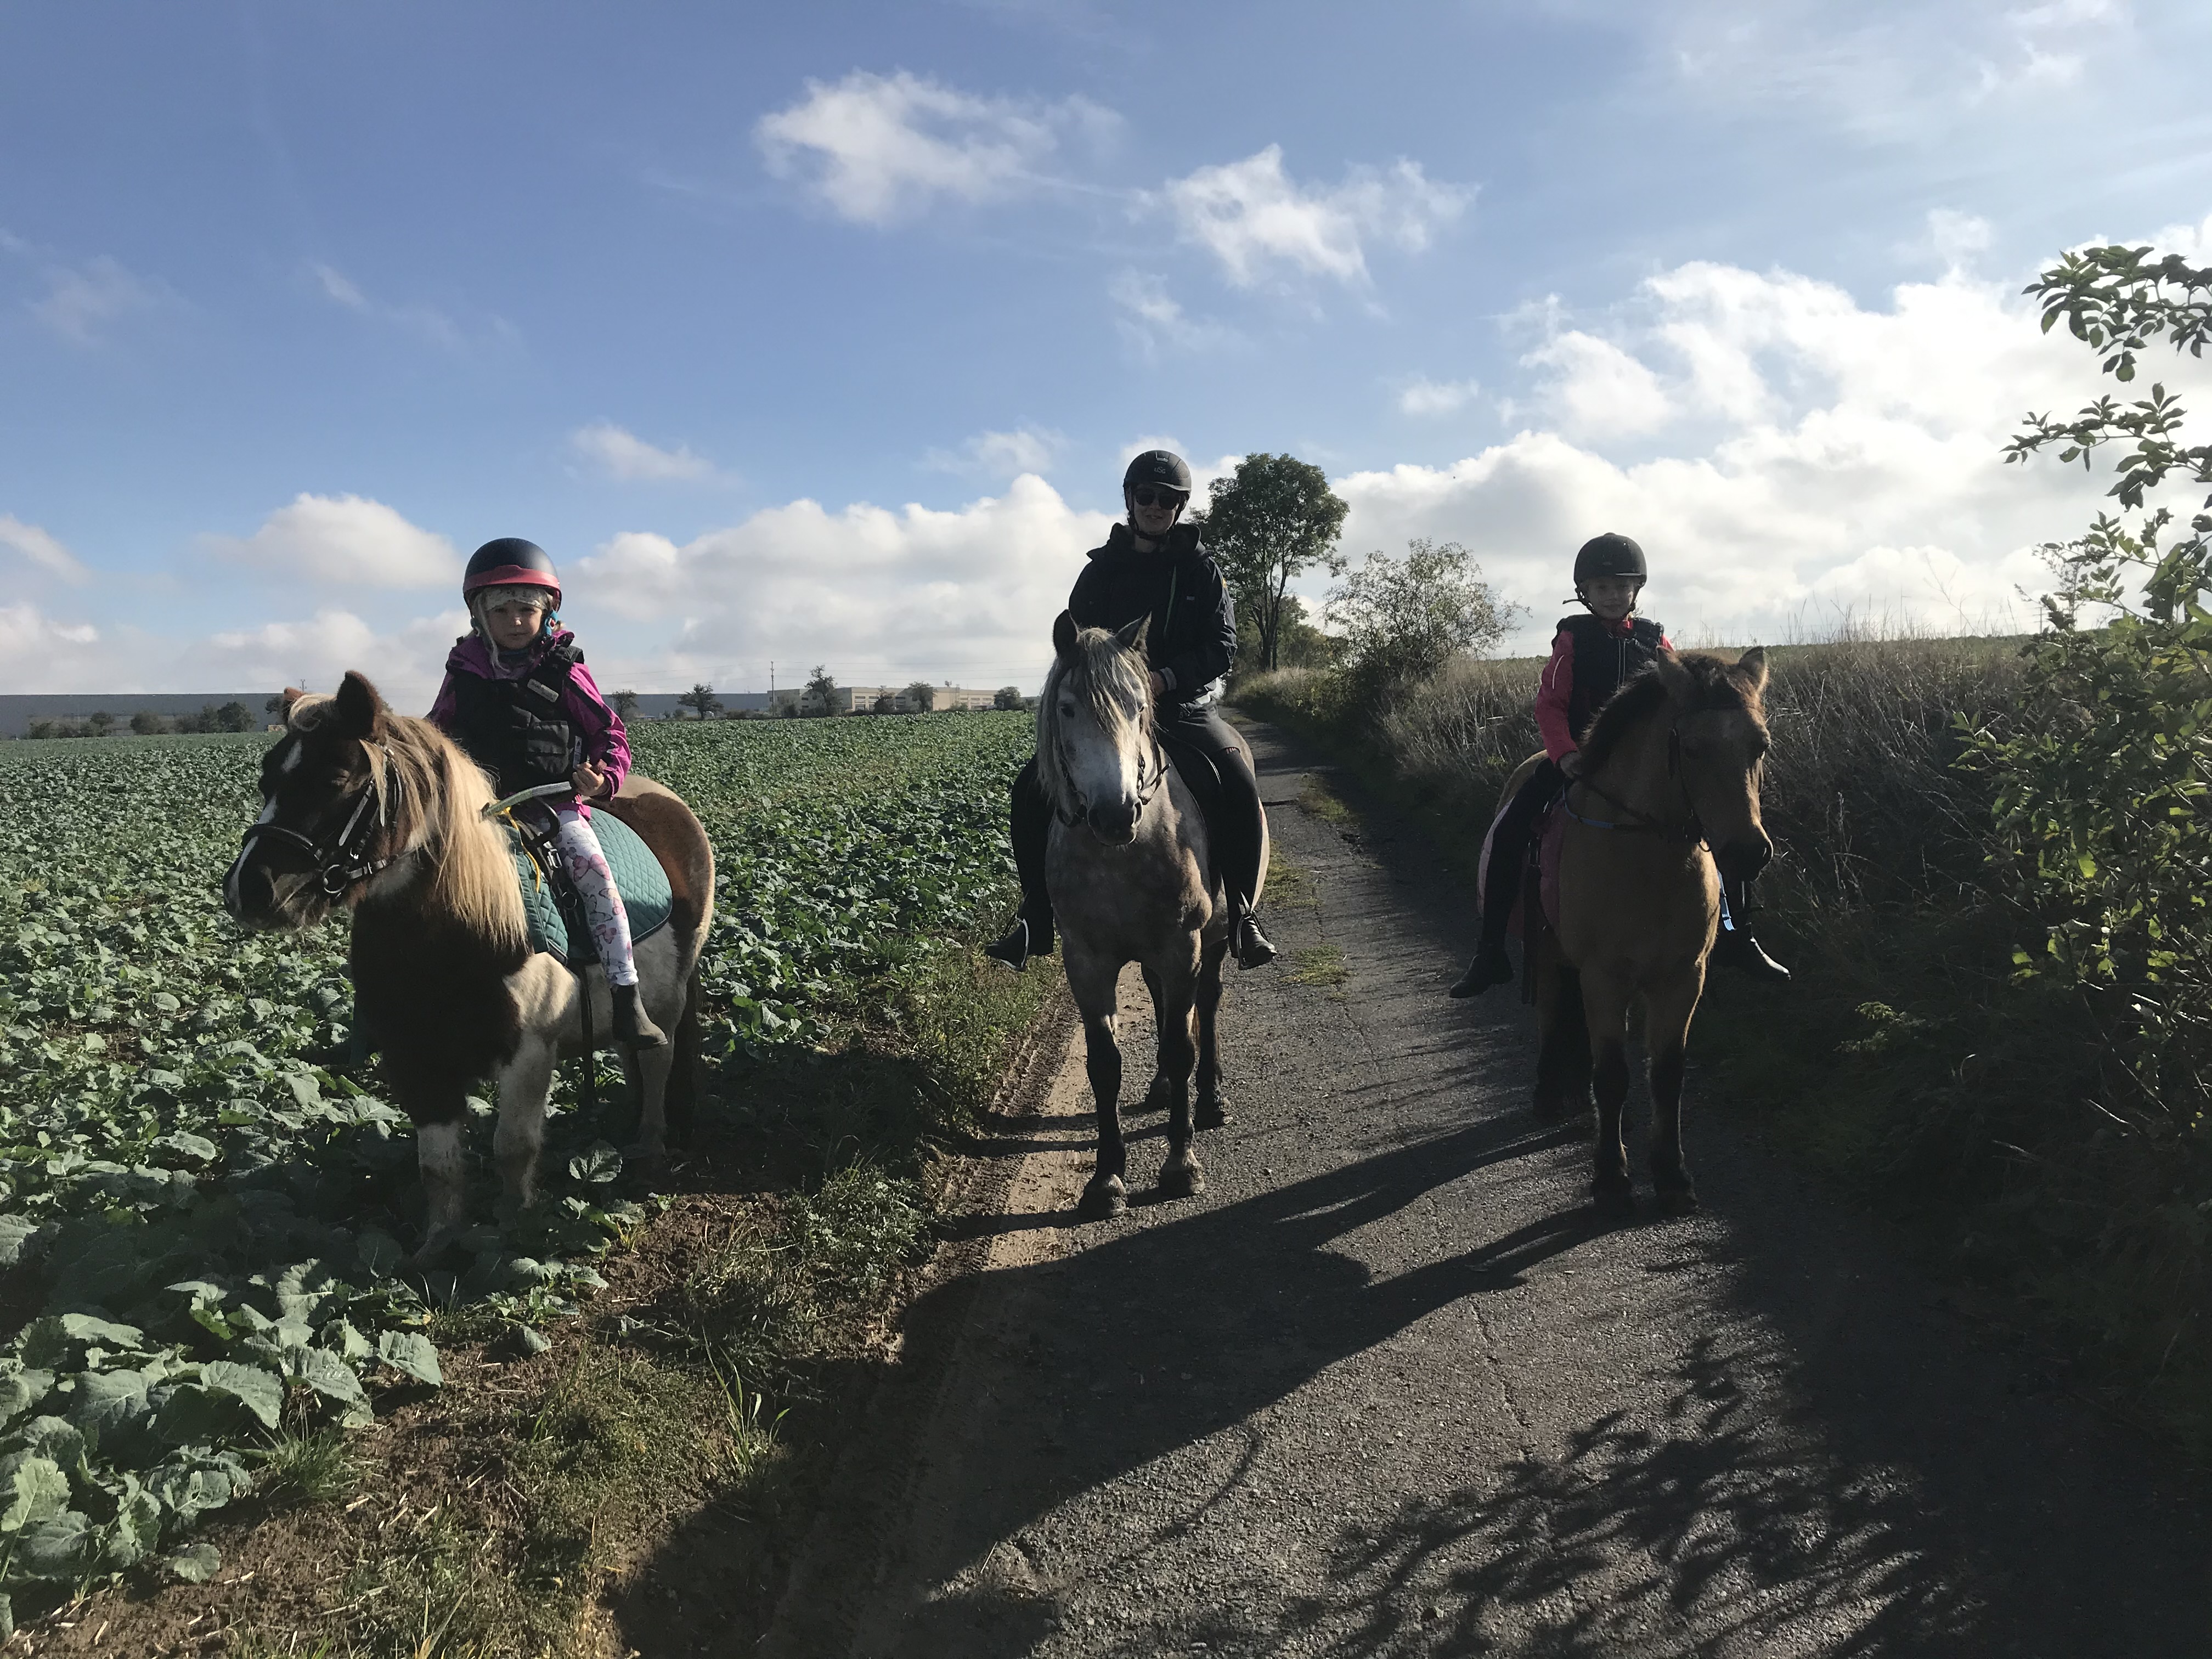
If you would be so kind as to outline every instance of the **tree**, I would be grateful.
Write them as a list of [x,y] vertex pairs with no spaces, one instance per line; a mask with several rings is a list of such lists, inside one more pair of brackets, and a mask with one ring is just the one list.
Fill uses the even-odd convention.
[[802,702],[815,712],[825,715],[836,713],[840,697],[840,689],[823,665],[817,665],[811,672],[803,694]]
[[117,718],[106,710],[97,710],[88,718],[93,736],[104,738],[110,732],[117,723]]
[[[2212,727],[2207,727],[2206,686],[2212,684],[2212,495],[2183,506],[2187,531],[2168,542],[2177,513],[2150,497],[2168,481],[2212,488],[2212,443],[2185,447],[2186,412],[2161,384],[2125,405],[2103,395],[2066,421],[2030,412],[2005,458],[2018,463],[2057,446],[2059,461],[2092,466],[2097,450],[2122,446],[2111,495],[2118,502],[2075,540],[2045,548],[2059,586],[2044,600],[2046,624],[2031,648],[2024,693],[2004,720],[1971,734],[1975,756],[1996,778],[1997,872],[2042,938],[2013,958],[2021,973],[2079,988],[2100,1020],[2127,1079],[2112,1103],[2140,1125],[2199,1132],[2207,1127],[2212,1038],[2203,1012],[2212,1002],[2212,920],[2204,905],[2203,873],[2212,862]],[[2122,385],[2134,380],[2138,356],[2160,342],[2196,358],[2212,340],[2212,270],[2147,247],[2103,246],[2068,253],[2026,290],[2041,299],[2044,331],[2060,323],[2100,356],[2100,371]]]
[[1241,608],[1254,613],[1265,668],[1279,667],[1281,627],[1289,583],[1300,573],[1330,557],[1349,506],[1332,492],[1322,470],[1290,456],[1254,453],[1239,463],[1233,474],[1213,481],[1203,520],[1206,544],[1220,565]]
[[166,729],[167,724],[161,715],[151,711],[143,709],[134,713],[130,722],[131,731],[138,735],[150,735],[161,732]]
[[680,695],[677,700],[679,706],[694,709],[697,719],[703,720],[721,711],[724,705],[714,695],[710,683],[696,683],[689,692]]
[[887,690],[879,692],[873,701],[872,706],[872,713],[880,715],[888,715],[896,712],[896,696]]
[[902,694],[915,712],[924,713],[933,712],[936,705],[937,689],[928,682],[916,681],[909,684]]
[[234,732],[248,732],[253,728],[253,722],[251,712],[242,702],[234,700],[227,702],[213,711],[214,721],[207,729]]
[[[1459,652],[1479,653],[1498,642],[1518,607],[1501,602],[1462,546],[1416,537],[1401,561],[1376,550],[1330,590],[1328,617],[1342,629],[1345,657],[1356,691],[1370,701],[1428,678]],[[1334,561],[1331,568],[1341,574],[1344,563]]]
[[994,698],[994,709],[1004,711],[1021,711],[1024,706],[1024,699],[1018,686],[1009,685],[996,689]]
[[[1337,665],[1343,642],[1315,625],[1304,600],[1297,594],[1286,594],[1282,607],[1277,647],[1278,665],[1283,668],[1328,669]],[[1257,665],[1264,659],[1257,617],[1253,612],[1240,610],[1237,618],[1239,660]]]
[[633,690],[623,689],[612,693],[611,704],[618,718],[627,724],[635,722],[638,717],[639,695]]

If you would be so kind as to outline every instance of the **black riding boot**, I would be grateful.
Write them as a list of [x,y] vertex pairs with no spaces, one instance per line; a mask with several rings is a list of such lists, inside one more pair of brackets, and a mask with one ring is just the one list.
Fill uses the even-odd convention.
[[1494,985],[1510,983],[1515,973],[1504,944],[1514,907],[1519,901],[1529,840],[1536,817],[1556,795],[1565,780],[1556,766],[1548,763],[1534,772],[1492,826],[1489,864],[1484,889],[1478,950],[1466,971],[1448,993],[1457,1000],[1479,995]]
[[1045,881],[1044,869],[1050,822],[1050,807],[1037,781],[1034,757],[1018,773],[1011,787],[1010,837],[1024,898],[1016,921],[1006,935],[984,947],[984,954],[1017,971],[1024,971],[1030,957],[1051,955],[1055,944],[1053,908]]
[[1232,930],[1232,950],[1241,970],[1262,967],[1275,959],[1279,952],[1261,930],[1255,912],[1241,894],[1231,896]]
[[636,984],[611,986],[612,1006],[612,1030],[619,1044],[634,1050],[654,1049],[665,1046],[669,1039],[641,1005]]
[[1749,909],[1748,883],[1723,878],[1723,916],[1711,959],[1770,984],[1787,984],[1792,980],[1790,971],[1767,955],[1751,932],[1745,919]]

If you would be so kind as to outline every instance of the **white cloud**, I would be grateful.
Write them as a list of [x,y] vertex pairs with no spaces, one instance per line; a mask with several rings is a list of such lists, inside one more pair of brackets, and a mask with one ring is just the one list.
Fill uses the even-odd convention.
[[89,579],[90,574],[60,540],[41,527],[26,524],[9,514],[0,514],[0,548],[13,552],[37,566],[72,583],[82,583]]
[[580,428],[570,435],[571,448],[609,477],[623,481],[668,481],[703,479],[715,476],[714,465],[681,445],[672,451],[653,445],[611,422],[599,421]]
[[1626,435],[1648,432],[1665,423],[1672,411],[1671,403],[1657,376],[1642,362],[1612,343],[1576,330],[1561,331],[1520,361],[1525,366],[1548,368],[1557,372],[1547,389],[1547,399],[1563,428],[1571,434],[1596,436]]
[[617,534],[578,565],[569,587],[569,609],[579,617],[603,611],[665,629],[665,647],[629,659],[603,651],[614,682],[678,685],[696,678],[760,684],[773,658],[782,678],[819,660],[843,684],[874,684],[923,677],[970,684],[1035,684],[1050,656],[1049,628],[1090,549],[1103,542],[1110,519],[1073,510],[1042,478],[1024,474],[1002,493],[947,512],[910,505],[896,512],[861,503],[834,513],[807,499],[766,510],[684,544],[647,531]]
[[1007,432],[988,430],[969,439],[957,451],[932,449],[926,459],[928,465],[941,471],[1007,479],[1023,473],[1048,473],[1067,443],[1065,434],[1054,429],[1023,427]]
[[1079,96],[1055,102],[978,96],[902,70],[888,76],[856,70],[834,84],[808,80],[804,99],[759,119],[753,136],[771,174],[800,180],[840,216],[859,222],[882,226],[920,214],[936,197],[978,203],[1006,198],[1039,182],[1039,173],[1070,132],[1101,141],[1118,122],[1110,111]]
[[1424,376],[1419,376],[1401,388],[1396,403],[1401,412],[1413,416],[1435,416],[1455,413],[1479,395],[1480,385],[1474,378],[1458,381],[1435,382]]
[[[1607,340],[1582,332],[1570,351],[1536,353],[1542,387],[1587,441],[1559,431],[1527,431],[1445,468],[1409,466],[1356,473],[1334,484],[1351,506],[1345,549],[1398,548],[1416,534],[1465,543],[1508,596],[1532,607],[1531,648],[1566,594],[1572,549],[1598,530],[1620,529],[1641,539],[1654,563],[1650,606],[1680,639],[1781,640],[1832,623],[1840,612],[1954,632],[2036,625],[2018,590],[2046,585],[2037,544],[2075,535],[2104,503],[2110,477],[2045,464],[2006,467],[2000,452],[2027,408],[2069,410],[2101,390],[2094,357],[2061,332],[2044,337],[2015,281],[1978,282],[1954,269],[1939,280],[1899,286],[1884,306],[1862,307],[1840,289],[1795,275],[1693,262],[1650,278]],[[2212,370],[2182,359],[2166,363],[2161,378],[2195,401],[2212,392]],[[1604,453],[1607,439],[1634,436],[1634,459]]]
[[272,512],[253,535],[243,538],[210,535],[202,538],[203,545],[223,559],[291,580],[355,588],[422,588],[459,584],[463,564],[447,538],[417,528],[391,507],[357,495],[321,496],[302,492],[289,505]]
[[1228,327],[1211,320],[1191,318],[1168,292],[1164,276],[1124,269],[1109,283],[1109,294],[1118,309],[1117,325],[1125,340],[1146,362],[1155,360],[1162,345],[1186,350],[1203,350],[1237,342],[1239,337]]
[[511,341],[516,332],[504,318],[493,317],[479,329],[468,329],[443,310],[428,305],[387,303],[371,297],[343,272],[326,264],[314,263],[308,269],[324,295],[336,304],[359,315],[401,330],[448,350],[463,351],[483,340]]
[[1370,240],[1415,252],[1426,247],[1436,228],[1458,216],[1469,199],[1468,191],[1428,180],[1419,164],[1402,159],[1388,169],[1352,167],[1344,183],[1333,188],[1303,187],[1285,172],[1280,145],[1272,144],[1243,161],[1201,168],[1164,186],[1164,195],[1182,236],[1213,253],[1233,285],[1250,288],[1277,266],[1360,287],[1369,281],[1366,250]]
[[43,299],[26,302],[32,313],[52,332],[79,345],[102,344],[107,326],[120,318],[161,306],[172,298],[164,286],[134,275],[111,256],[101,255],[78,267],[55,265],[46,270],[49,290]]
[[350,610],[325,607],[307,619],[273,621],[252,629],[220,632],[185,647],[167,668],[166,678],[181,686],[230,689],[303,685],[311,689],[332,690],[349,668],[363,672],[397,710],[418,714],[426,711],[442,677],[444,659],[455,639],[468,630],[467,614],[457,605],[452,611],[416,619],[384,633]]

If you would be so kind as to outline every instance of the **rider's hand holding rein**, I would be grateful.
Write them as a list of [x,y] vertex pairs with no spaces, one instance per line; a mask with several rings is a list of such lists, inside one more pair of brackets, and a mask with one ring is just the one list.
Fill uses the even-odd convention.
[[574,769],[571,780],[578,799],[588,801],[611,797],[611,792],[608,787],[609,781],[605,774],[589,762],[584,762]]

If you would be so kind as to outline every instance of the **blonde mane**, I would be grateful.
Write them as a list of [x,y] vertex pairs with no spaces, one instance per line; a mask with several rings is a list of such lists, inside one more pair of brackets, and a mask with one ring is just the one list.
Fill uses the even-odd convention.
[[1112,631],[1087,628],[1078,631],[1074,659],[1057,658],[1047,675],[1037,704],[1037,760],[1039,784],[1063,818],[1081,811],[1081,804],[1062,764],[1060,743],[1059,696],[1064,685],[1088,701],[1095,722],[1117,750],[1145,738],[1152,726],[1152,696],[1149,673],[1142,653],[1123,647]]
[[[362,745],[380,810],[392,816],[400,832],[400,848],[421,854],[428,874],[431,904],[501,951],[521,951],[526,945],[526,920],[507,837],[483,812],[495,799],[487,775],[442,732],[427,720],[382,710],[372,738]],[[304,696],[295,701],[288,714],[289,728],[305,734],[320,725],[334,699],[327,696]]]

